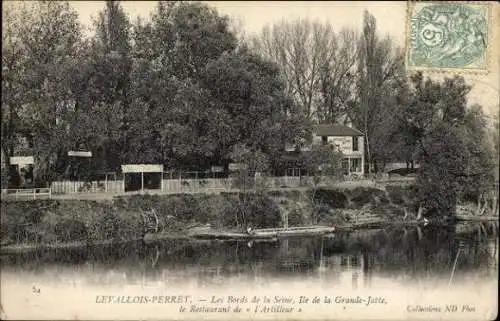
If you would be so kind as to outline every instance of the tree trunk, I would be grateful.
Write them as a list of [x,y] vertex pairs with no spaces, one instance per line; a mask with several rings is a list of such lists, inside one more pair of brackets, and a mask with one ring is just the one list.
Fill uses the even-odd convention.
[[312,191],[312,193],[310,201],[311,207],[311,216],[312,222],[313,224],[317,224],[316,220],[316,216],[317,216],[315,212],[316,209],[315,204],[315,196],[317,188],[317,184],[316,186],[315,182]]
[[484,214],[488,206],[488,201],[485,199],[484,203],[479,212],[479,216],[485,215]]
[[223,168],[224,174],[227,178],[229,175],[229,161],[225,159],[223,161]]
[[[10,176],[10,157],[13,156],[13,150],[12,145],[14,144],[2,144],[1,148],[4,155],[4,166],[5,166],[2,172],[7,173],[7,179],[6,186],[2,186],[2,188],[9,188]],[[2,184],[4,183],[2,180]]]
[[423,239],[423,234],[421,229],[420,226],[417,226],[417,240],[420,241]]
[[368,167],[368,174],[371,174],[372,168],[372,161],[370,149],[370,145],[367,132],[367,127],[365,123],[365,142],[367,155]]
[[237,210],[235,214],[236,226],[239,227],[240,227],[238,215],[239,210],[238,212]]
[[[404,207],[404,214],[403,221],[405,221],[408,217],[409,216],[408,211],[406,207]],[[406,233],[406,228],[405,231]]]
[[423,211],[423,207],[424,206],[420,205],[417,213],[417,220],[418,220],[422,219]]

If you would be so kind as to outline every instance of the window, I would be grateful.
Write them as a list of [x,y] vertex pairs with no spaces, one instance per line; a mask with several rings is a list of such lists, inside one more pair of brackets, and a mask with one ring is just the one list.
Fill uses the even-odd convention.
[[359,158],[351,158],[351,167],[350,171],[353,172],[361,172],[361,159]]
[[327,141],[327,136],[322,136],[322,144],[325,145],[327,144],[328,140]]
[[357,136],[353,136],[352,139],[352,150],[355,151],[359,151],[358,138]]
[[286,171],[285,176],[288,176],[297,177],[301,176],[301,169],[299,168],[287,168]]
[[342,172],[345,176],[346,175],[349,173],[349,159],[347,158],[343,158],[341,161],[341,166]]

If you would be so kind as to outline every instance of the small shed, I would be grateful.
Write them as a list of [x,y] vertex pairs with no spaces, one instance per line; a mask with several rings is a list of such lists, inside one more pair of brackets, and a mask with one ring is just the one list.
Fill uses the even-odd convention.
[[[70,167],[73,172],[71,175],[74,179],[79,180],[83,169],[83,173],[86,176],[90,174],[92,167],[91,161],[92,155],[92,151],[68,151],[67,155],[70,157]],[[89,161],[82,161],[86,158]],[[76,172],[75,170],[76,167]]]
[[[18,177],[9,179],[10,182],[14,184],[14,186],[21,187],[25,186],[25,184],[32,184],[34,179],[34,156],[14,156],[10,158],[10,164],[15,170]],[[9,171],[9,169],[6,170]]]
[[141,178],[141,192],[143,192],[145,184],[144,183],[144,173],[150,174],[151,173],[155,173],[161,176],[160,185],[160,189],[163,190],[163,165],[159,164],[127,164],[121,166],[124,177],[124,190],[127,190],[125,185],[126,179],[125,179],[127,174],[140,174]]

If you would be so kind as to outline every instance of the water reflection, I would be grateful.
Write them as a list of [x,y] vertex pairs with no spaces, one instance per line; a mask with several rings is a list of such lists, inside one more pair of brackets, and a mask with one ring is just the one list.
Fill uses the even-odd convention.
[[123,284],[139,286],[163,286],[189,284],[198,287],[238,284],[267,284],[289,280],[316,281],[329,287],[340,284],[354,289],[375,287],[374,280],[381,278],[404,284],[408,282],[432,281],[448,283],[455,260],[456,264],[453,283],[459,283],[465,280],[486,279],[497,280],[498,262],[498,222],[476,224],[466,224],[447,227],[405,228],[388,228],[381,230],[365,230],[337,234],[333,237],[303,238],[294,238],[272,242],[236,242],[202,241],[193,242],[173,240],[151,244],[134,243],[74,250],[54,250],[12,255],[2,255],[2,272],[9,272],[10,277],[43,277],[74,286],[82,284],[101,286]]

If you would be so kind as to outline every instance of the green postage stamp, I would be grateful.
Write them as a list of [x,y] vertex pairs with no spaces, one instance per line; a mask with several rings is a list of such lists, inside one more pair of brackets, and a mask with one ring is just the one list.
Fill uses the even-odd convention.
[[489,30],[490,20],[488,4],[445,2],[410,2],[408,13],[409,20],[406,59],[408,68],[443,69],[455,69],[487,71],[488,67]]

